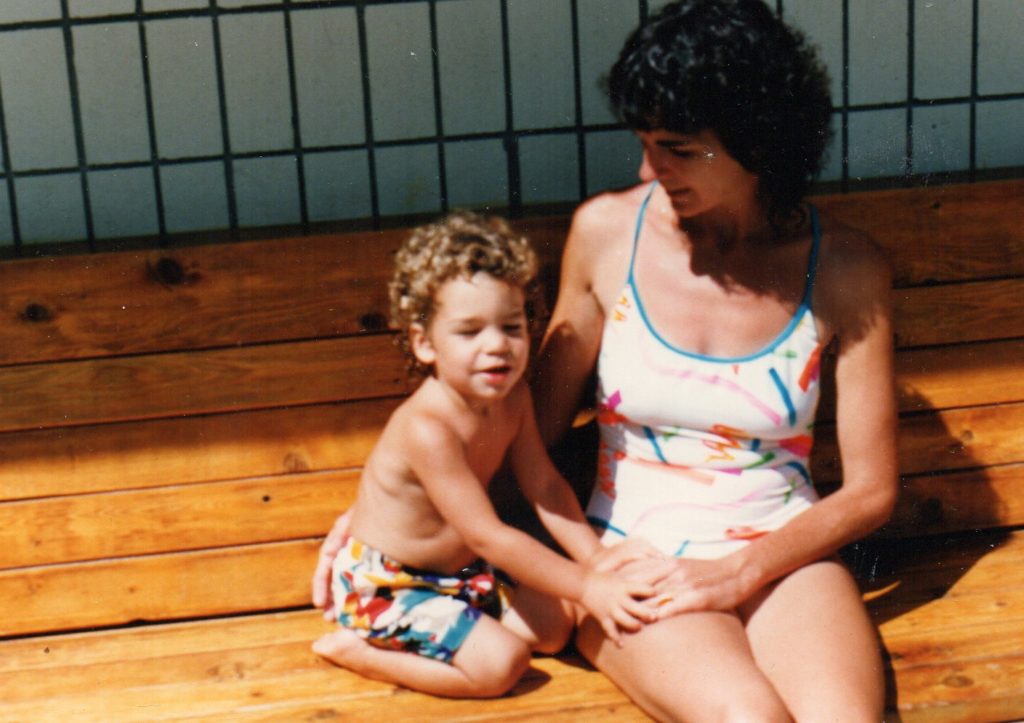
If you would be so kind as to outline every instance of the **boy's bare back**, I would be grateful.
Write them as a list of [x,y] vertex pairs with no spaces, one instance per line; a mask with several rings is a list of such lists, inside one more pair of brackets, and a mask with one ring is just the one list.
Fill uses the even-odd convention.
[[456,572],[477,558],[450,522],[437,511],[415,470],[426,456],[456,452],[479,483],[485,495],[487,483],[498,470],[521,424],[528,390],[522,381],[503,399],[484,412],[469,409],[451,396],[434,378],[428,378],[391,416],[362,473],[358,498],[352,510],[351,534],[365,543],[410,566],[446,573]]

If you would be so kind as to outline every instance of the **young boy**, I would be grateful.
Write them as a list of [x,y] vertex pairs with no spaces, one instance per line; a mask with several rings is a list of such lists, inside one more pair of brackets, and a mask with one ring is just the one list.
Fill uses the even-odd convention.
[[[403,332],[401,343],[427,378],[390,418],[363,471],[356,502],[350,512],[348,537],[334,562],[332,584],[336,618],[344,626],[314,643],[316,653],[357,673],[437,695],[464,697],[497,696],[509,690],[528,667],[531,650],[555,652],[563,646],[573,626],[572,603],[578,603],[599,621],[612,640],[656,617],[644,600],[655,592],[647,582],[628,581],[604,570],[612,558],[631,552],[604,552],[569,487],[550,462],[536,428],[529,391],[523,377],[530,350],[524,291],[535,275],[536,259],[526,240],[514,235],[503,221],[462,213],[416,230],[396,256],[396,270],[390,286],[392,324]],[[506,458],[542,523],[573,560],[557,554],[524,533],[500,521],[487,495],[487,482]],[[491,562],[520,583],[515,590],[495,577]]]

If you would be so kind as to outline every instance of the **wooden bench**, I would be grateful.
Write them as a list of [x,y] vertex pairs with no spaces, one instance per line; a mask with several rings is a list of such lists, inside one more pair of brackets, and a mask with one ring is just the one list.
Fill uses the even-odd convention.
[[[445,701],[361,679],[317,660],[308,645],[330,626],[310,609],[308,581],[321,538],[339,511],[352,503],[359,467],[389,413],[409,388],[402,361],[384,327],[385,281],[401,230],[0,262],[0,717],[3,721],[172,719],[289,720],[333,719],[644,720],[644,716],[608,681],[571,653],[539,659],[512,695],[493,701]],[[1024,365],[1024,181],[819,196],[820,208],[871,233],[893,253],[901,417],[902,498],[891,526],[850,552],[887,652],[892,719],[989,722],[1024,717]],[[523,220],[547,262],[546,278],[552,281],[567,218]],[[822,488],[835,487],[839,473],[826,400],[813,470]]]

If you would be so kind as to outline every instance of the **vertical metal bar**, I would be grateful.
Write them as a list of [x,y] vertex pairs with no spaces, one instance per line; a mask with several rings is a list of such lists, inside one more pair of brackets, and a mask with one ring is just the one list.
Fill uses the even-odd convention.
[[648,0],[638,0],[638,8],[640,20],[641,24],[645,22],[648,17],[650,12]]
[[220,119],[223,150],[223,161],[228,207],[229,227],[232,232],[237,232],[239,225],[237,203],[228,113],[227,108],[226,85],[224,74],[223,55],[220,32],[219,11],[215,0],[209,0],[209,13],[211,22]]
[[293,149],[295,154],[300,210],[300,221],[304,232],[308,232],[309,220],[304,157],[299,108],[293,30],[291,18],[291,0],[283,0],[283,15],[285,38],[287,70],[289,85],[289,96],[293,137]]
[[915,19],[915,0],[907,0],[907,86],[906,109],[904,185],[910,185],[910,180],[914,172],[914,154],[913,150],[914,132],[915,60],[915,44],[916,40]]
[[521,174],[518,138],[515,133],[511,75],[511,60],[510,33],[508,11],[508,0],[500,0],[500,8],[503,66],[503,76],[505,95],[506,127],[504,141],[507,158],[507,168],[509,191],[509,214],[514,217],[520,215],[522,207]]
[[439,192],[442,212],[447,213],[449,209],[449,194],[447,180],[445,140],[442,103],[438,32],[436,10],[436,0],[429,0],[428,5],[431,51],[433,92],[433,97],[435,112],[435,130],[437,138],[438,169],[439,175]]
[[163,196],[155,118],[150,67],[148,59],[148,40],[144,18],[143,0],[135,0],[135,12],[137,20],[143,81],[144,96],[149,142],[150,162],[152,169],[160,246],[167,246],[168,234],[166,222],[166,211]]
[[586,135],[584,131],[582,99],[580,38],[578,8],[578,0],[570,0],[572,49],[574,102],[574,119],[578,164],[578,193],[580,201],[588,197],[586,142]]
[[850,39],[849,0],[842,0],[842,71],[841,89],[842,96],[841,121],[841,190],[845,192],[849,191],[849,115],[850,99],[849,95],[850,77]]
[[779,18],[783,18],[784,14],[783,0],[776,0],[776,13]]
[[366,3],[361,1],[356,4],[357,23],[364,112],[365,144],[367,149],[372,222],[374,228],[380,228],[380,209],[378,183],[376,167],[375,147],[368,53],[368,40],[365,15]]
[[0,83],[0,154],[2,158],[3,169],[9,202],[9,209],[14,249],[15,255],[20,256],[22,252],[22,244],[13,171],[10,158],[10,147],[6,124],[2,85]]
[[970,182],[975,182],[977,169],[977,113],[978,91],[979,27],[980,18],[979,0],[973,0],[972,4],[970,90],[969,115],[969,164],[968,173]]
[[78,167],[83,202],[87,239],[90,251],[95,251],[95,235],[87,169],[87,165],[76,68],[75,68],[73,35],[68,4],[68,0],[61,0],[61,24],[64,40],[66,65],[67,70]]

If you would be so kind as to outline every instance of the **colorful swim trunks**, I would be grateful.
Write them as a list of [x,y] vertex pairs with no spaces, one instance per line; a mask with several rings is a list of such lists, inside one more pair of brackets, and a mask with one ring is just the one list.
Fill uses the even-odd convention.
[[482,613],[498,619],[509,607],[512,587],[497,578],[492,567],[481,560],[451,576],[409,567],[350,537],[334,561],[332,587],[338,622],[378,647],[411,652],[448,663],[465,640]]

